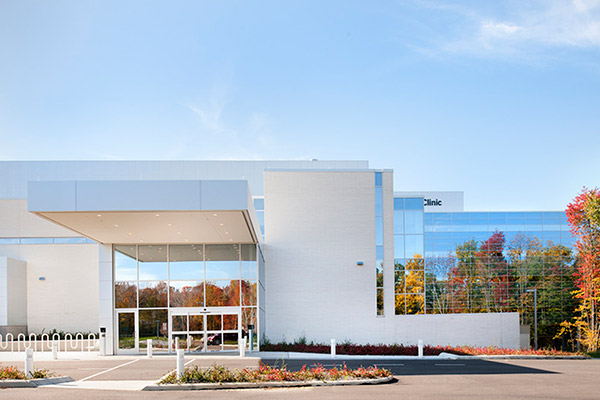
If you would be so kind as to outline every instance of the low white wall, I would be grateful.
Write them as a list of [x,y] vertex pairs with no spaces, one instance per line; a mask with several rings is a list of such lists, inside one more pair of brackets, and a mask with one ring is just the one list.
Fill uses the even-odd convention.
[[423,340],[426,345],[445,345],[458,346],[462,345],[483,346],[491,346],[516,349],[520,347],[519,324],[519,313],[474,313],[470,314],[441,314],[393,316],[394,330],[393,336],[384,341],[388,343],[392,342],[408,344],[416,344],[419,339]]

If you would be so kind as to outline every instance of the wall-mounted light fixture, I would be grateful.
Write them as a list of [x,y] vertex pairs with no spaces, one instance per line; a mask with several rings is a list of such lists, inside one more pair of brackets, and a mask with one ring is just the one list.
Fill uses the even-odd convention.
[[364,265],[363,261],[357,261],[356,265],[359,266],[363,266]]
[[46,279],[46,278],[42,276],[40,277],[39,278],[40,281],[45,281]]

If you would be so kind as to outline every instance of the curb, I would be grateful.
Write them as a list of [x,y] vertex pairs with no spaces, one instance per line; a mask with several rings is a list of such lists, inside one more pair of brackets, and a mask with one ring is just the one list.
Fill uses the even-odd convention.
[[369,385],[382,384],[391,382],[394,378],[393,376],[383,378],[350,380],[328,381],[302,381],[292,382],[288,381],[276,382],[247,382],[225,383],[216,384],[208,383],[182,384],[175,384],[161,385],[155,384],[149,385],[142,389],[144,391],[163,391],[198,390],[248,389],[273,388],[302,387],[342,386],[357,385]]
[[518,360],[588,360],[593,358],[586,356],[563,356],[555,355],[557,356],[545,355],[491,355],[469,356],[462,355],[457,357],[457,359],[466,360],[491,360],[505,359]]
[[38,379],[22,380],[0,380],[0,388],[35,388],[39,386],[59,384],[60,383],[72,382],[74,380],[68,376],[64,376],[62,377],[55,377]]

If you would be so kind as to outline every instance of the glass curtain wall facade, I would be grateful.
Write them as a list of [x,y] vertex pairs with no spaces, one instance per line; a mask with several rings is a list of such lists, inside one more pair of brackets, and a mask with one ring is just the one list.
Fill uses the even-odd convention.
[[384,316],[384,241],[383,218],[383,174],[380,172],[375,172],[375,234],[376,256],[376,290],[377,316]]
[[533,288],[538,292],[538,323],[540,327],[540,342],[549,345],[561,345],[552,341],[559,324],[570,316],[575,306],[571,293],[575,289],[574,276],[574,241],[564,212],[473,212],[423,213],[423,198],[394,198],[394,228],[396,315],[430,313],[520,312],[522,324],[533,325]]
[[395,311],[396,315],[425,313],[425,276],[424,247],[423,243],[424,237],[424,207],[422,198],[394,198],[394,241]]
[[[189,245],[114,245],[115,310],[134,309],[138,314],[139,347],[144,347],[146,338],[153,338],[156,349],[168,349],[169,323],[174,324],[182,318],[169,320],[169,310],[190,308],[231,307],[241,314],[242,330],[248,333],[248,325],[253,325],[256,335],[258,306],[258,289],[264,295],[264,286],[259,281],[259,264],[263,265],[262,256],[254,244],[193,244]],[[219,326],[221,330],[237,330],[237,322],[228,322],[232,315],[222,315]],[[203,316],[190,317],[191,323],[186,317],[186,328],[194,324],[201,328],[202,324],[198,318]],[[208,315],[208,325],[217,317]]]

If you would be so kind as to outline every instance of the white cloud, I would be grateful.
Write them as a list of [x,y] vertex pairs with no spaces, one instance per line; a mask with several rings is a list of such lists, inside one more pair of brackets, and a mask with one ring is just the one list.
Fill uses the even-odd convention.
[[232,122],[238,118],[226,118],[228,114],[231,117],[238,112],[228,101],[227,88],[214,88],[206,101],[192,104],[188,103],[186,107],[195,113],[199,118],[200,125],[198,130],[179,151],[187,153],[201,143],[199,158],[224,159],[259,159],[274,158],[270,153],[274,152],[276,147],[270,133],[270,122],[268,114],[263,112],[251,112],[248,116],[238,115],[240,122]]
[[600,0],[537,0],[532,2],[513,2],[506,4],[506,16],[485,15],[482,11],[460,7],[440,7],[444,12],[458,14],[463,21],[455,36],[440,44],[442,50],[451,53],[470,53],[474,55],[519,54],[538,54],[548,50],[564,48],[595,49],[600,48]]

